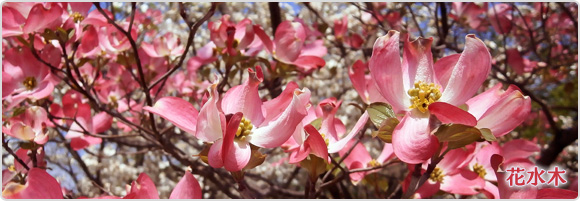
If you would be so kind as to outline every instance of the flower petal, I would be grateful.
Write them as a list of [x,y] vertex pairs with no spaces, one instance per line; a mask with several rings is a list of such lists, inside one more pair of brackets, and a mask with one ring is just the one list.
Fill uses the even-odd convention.
[[446,102],[456,106],[463,104],[475,94],[487,77],[491,68],[491,56],[485,44],[473,34],[466,35],[465,47],[455,66],[447,83],[444,87],[441,99],[438,101]]
[[441,86],[447,86],[447,84],[450,78],[454,68],[458,61],[461,55],[462,54],[454,54],[452,55],[446,56],[436,61],[434,65],[433,66],[435,73],[435,75]]
[[256,73],[252,69],[248,69],[249,75],[249,79],[241,85],[236,86],[228,90],[224,96],[221,103],[221,108],[225,114],[233,114],[238,112],[242,112],[245,117],[250,120],[255,125],[259,125],[263,122],[264,118],[262,110],[262,101],[258,93],[258,85],[263,81],[263,77],[262,70],[260,66],[256,66]]
[[331,153],[335,153],[339,151],[344,148],[347,143],[357,135],[367,122],[369,117],[368,118],[368,113],[365,111],[361,116],[355,125],[349,133],[348,135],[336,142],[329,145],[328,148],[328,152]]
[[45,171],[45,170],[38,168],[31,168],[28,174],[27,178],[27,182],[23,189],[16,189],[20,191],[10,191],[14,189],[9,188],[10,184],[5,187],[2,193],[2,198],[13,199],[63,199],[61,187],[57,180]]
[[188,171],[186,171],[182,179],[177,183],[170,196],[169,199],[201,199],[202,197],[202,193],[201,188],[197,179]]
[[284,21],[278,25],[276,30],[274,44],[275,42],[275,55],[277,59],[285,63],[291,63],[296,60],[299,56],[303,48],[306,37],[305,31],[303,25],[298,22]]
[[218,109],[219,95],[217,91],[217,83],[213,83],[208,89],[210,95],[208,100],[206,102],[201,108],[196,124],[196,131],[195,136],[200,139],[207,142],[212,142],[218,139],[223,137],[225,129],[225,121],[221,120],[226,118],[222,116],[225,116]]
[[310,92],[306,87],[302,91],[297,89],[294,92],[293,98],[291,102],[281,115],[277,118],[269,122],[264,122],[259,128],[255,129],[251,135],[249,135],[249,142],[257,146],[265,148],[273,148],[282,145],[287,139],[293,135],[296,127],[307,114],[306,102],[310,99]]
[[433,58],[431,50],[431,46],[433,38],[424,39],[420,37],[413,41],[409,41],[408,33],[406,37],[404,44],[403,59],[402,65],[403,79],[403,85],[405,86],[405,90],[411,89],[415,82],[420,81],[427,83],[434,83],[438,84],[436,81],[433,66]]
[[540,146],[536,143],[528,140],[522,139],[514,139],[507,142],[502,146],[501,151],[505,160],[507,161],[518,158],[527,158],[533,154],[540,151]]
[[198,111],[194,108],[192,104],[180,98],[174,97],[163,97],[156,102],[153,107],[147,106],[142,108],[145,110],[158,115],[171,122],[178,127],[183,130],[191,134],[196,134],[196,123],[198,116]]
[[525,96],[518,90],[514,90],[514,91],[498,100],[494,105],[485,112],[479,120],[477,126],[479,128],[489,128],[494,136],[499,137],[504,135],[508,133],[523,122],[526,118],[531,110],[531,100],[529,97]]
[[235,139],[238,128],[243,115],[243,114],[238,112],[231,117],[228,123],[222,146],[221,152],[224,165],[225,169],[229,171],[234,172],[242,170],[248,163],[250,159],[251,155],[251,150],[250,146],[248,142]]
[[270,121],[276,117],[283,112],[285,108],[289,105],[291,101],[293,96],[294,90],[298,88],[298,84],[294,81],[290,81],[286,86],[286,87],[282,93],[277,97],[271,100],[264,102],[262,106],[262,111],[264,112],[265,120],[263,120],[267,122]]
[[485,186],[485,181],[480,177],[476,173],[469,170],[461,169],[457,174],[447,175],[444,179],[441,185],[441,190],[454,194],[469,195],[474,195],[479,193],[476,189],[481,189]]
[[325,162],[329,163],[328,158],[328,149],[324,139],[322,137],[320,133],[310,124],[309,124],[304,127],[305,131],[309,134],[308,138],[306,139],[306,143],[309,147],[311,151],[311,153],[325,160]]
[[132,182],[131,188],[127,195],[123,198],[126,199],[159,199],[158,191],[157,190],[155,185],[149,176],[145,173],[141,173],[137,179],[137,180]]
[[427,161],[435,153],[439,146],[438,139],[433,135],[431,135],[429,125],[429,117],[417,110],[413,110],[408,112],[397,126],[393,132],[392,141],[394,151],[396,156],[403,162],[411,164],[418,164]]
[[410,106],[410,102],[407,101],[409,98],[404,89],[403,80],[403,75],[399,53],[399,32],[395,31],[389,31],[388,34],[377,39],[374,45],[372,55],[369,63],[369,67],[372,77],[375,81],[380,93],[393,107],[396,111],[401,110],[405,110]]
[[544,188],[546,189],[542,189],[538,190],[538,191],[536,199],[576,199],[578,196],[578,192],[564,189],[554,188]]
[[430,114],[434,115],[444,124],[450,124],[450,123],[467,125],[468,126],[473,126],[477,125],[477,121],[475,117],[469,113],[457,107],[447,103],[443,102],[436,102],[429,105],[428,107]]
[[466,103],[468,106],[468,112],[474,116],[478,119],[496,102],[506,93],[501,89],[503,84],[499,83],[498,84],[478,95],[468,100]]
[[212,144],[208,153],[208,162],[211,167],[215,168],[219,168],[223,167],[223,163],[222,154],[221,149],[222,151],[223,138],[221,138],[217,140]]
[[364,62],[360,60],[357,60],[353,65],[351,68],[349,68],[348,74],[353,87],[357,92],[362,101],[368,104],[370,104],[368,98],[369,95],[367,91],[365,75],[365,71],[367,67],[366,67]]

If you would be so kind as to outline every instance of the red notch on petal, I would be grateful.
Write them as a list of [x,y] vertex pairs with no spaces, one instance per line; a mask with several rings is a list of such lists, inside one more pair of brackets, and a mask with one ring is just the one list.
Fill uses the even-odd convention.
[[328,151],[326,143],[319,132],[310,124],[309,124],[304,127],[305,130],[309,135],[306,141],[306,142],[310,148],[312,153],[313,154],[321,158],[326,162],[329,163],[328,158]]
[[442,123],[447,124],[452,123],[457,124],[461,124],[469,126],[477,126],[477,121],[475,117],[466,111],[447,103],[443,102],[436,102],[431,104],[430,104],[428,108],[431,114],[435,115]]
[[239,112],[235,114],[229,119],[227,126],[226,131],[222,147],[222,160],[225,161],[227,154],[232,147],[234,142],[234,139],[236,135],[236,131],[237,131],[243,115],[241,112]]

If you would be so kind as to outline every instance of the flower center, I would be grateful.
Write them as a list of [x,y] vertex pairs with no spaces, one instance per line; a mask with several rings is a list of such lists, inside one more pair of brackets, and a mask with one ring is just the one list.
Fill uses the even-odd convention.
[[430,175],[430,178],[429,179],[434,182],[438,182],[443,183],[443,179],[444,175],[441,169],[437,167],[436,167]]
[[236,138],[240,139],[241,140],[245,140],[246,138],[246,136],[250,135],[253,128],[253,125],[252,125],[250,120],[245,118],[246,117],[242,117],[237,131],[236,132]]
[[484,167],[481,165],[477,163],[475,163],[473,167],[473,171],[478,174],[481,178],[485,178],[483,177],[487,174]]
[[84,16],[82,16],[79,12],[75,12],[70,15],[73,19],[74,22],[77,23],[83,20],[84,20]]
[[435,102],[441,97],[440,86],[433,83],[426,83],[419,81],[414,83],[414,88],[408,89],[408,93],[411,97],[411,101],[412,105],[410,107],[411,109],[416,108],[422,112],[426,112],[428,107],[431,103]]
[[31,90],[35,88],[37,85],[38,84],[36,78],[34,77],[26,77],[23,82],[23,84],[27,90]]
[[326,137],[324,133],[320,133],[321,136],[324,140],[328,148],[329,143],[329,139]]
[[367,163],[367,166],[372,167],[377,167],[381,165],[381,163],[380,163],[374,159],[373,159]]

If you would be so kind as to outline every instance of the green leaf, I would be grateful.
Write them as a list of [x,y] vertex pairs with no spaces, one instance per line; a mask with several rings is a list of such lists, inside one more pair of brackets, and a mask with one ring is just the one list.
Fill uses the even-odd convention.
[[479,129],[483,138],[487,141],[495,141],[497,140],[495,136],[492,134],[491,130],[487,128],[482,128],[484,129]]
[[323,120],[322,117],[320,118],[318,118],[312,121],[310,124],[316,128],[318,131],[321,127],[322,121]]
[[387,119],[383,121],[381,126],[377,131],[373,131],[372,133],[372,137],[378,137],[383,141],[387,143],[391,143],[392,141],[392,134],[397,125],[398,125],[399,121],[397,118],[387,118]]
[[15,117],[25,112],[26,108],[24,107],[19,107],[15,109],[12,114],[12,117]]
[[383,121],[389,118],[396,118],[396,116],[392,109],[392,107],[388,104],[379,102],[375,102],[375,103],[370,104],[367,108],[368,113],[371,120],[376,127],[380,129],[383,124]]
[[479,129],[469,126],[458,124],[453,124],[449,125],[441,125],[435,133],[435,135],[439,140],[441,142],[448,142],[448,148],[451,149],[459,148],[472,143],[480,139],[482,135]]

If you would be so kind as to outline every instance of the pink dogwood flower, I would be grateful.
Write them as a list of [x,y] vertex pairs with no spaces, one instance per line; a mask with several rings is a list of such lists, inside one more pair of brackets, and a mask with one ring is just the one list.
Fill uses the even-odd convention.
[[302,23],[298,22],[284,21],[277,27],[273,42],[260,26],[254,25],[254,30],[256,34],[262,41],[267,51],[273,55],[276,60],[283,63],[296,65],[302,72],[309,72],[317,68],[324,66],[326,62],[321,58],[327,53],[327,49],[324,46],[322,40],[316,40],[306,44],[307,37],[306,30],[307,29]]
[[175,34],[169,32],[159,37],[155,37],[151,43],[145,42],[141,44],[141,48],[151,57],[165,57],[174,58],[181,55],[185,50],[179,39]]
[[[196,110],[186,101],[178,98],[166,97],[161,99],[152,107],[144,107],[147,111],[157,114],[173,123],[178,127],[190,133],[194,133],[196,137],[206,142],[213,142],[208,155],[209,164],[216,168],[225,167],[226,170],[234,172],[242,170],[248,163],[251,156],[250,144],[264,148],[273,148],[282,145],[294,132],[297,126],[307,113],[307,107],[311,92],[306,88],[302,90],[295,89],[290,104],[279,113],[269,116],[265,116],[262,107],[263,103],[258,93],[258,85],[262,82],[263,78],[261,67],[257,66],[255,72],[249,68],[249,79],[241,85],[230,88],[221,100],[221,105],[217,88],[217,83],[212,84],[208,89],[210,96],[197,115]],[[279,111],[280,107],[275,109]]]
[[457,107],[463,104],[474,95],[485,80],[491,68],[491,56],[484,43],[473,35],[467,35],[465,39],[465,48],[461,54],[456,54],[441,58],[434,65],[431,50],[432,38],[428,39],[420,38],[412,42],[405,38],[402,63],[400,62],[399,49],[399,32],[390,30],[387,35],[379,38],[375,43],[369,64],[371,75],[375,81],[380,93],[393,107],[394,111],[404,111],[405,115],[393,132],[392,140],[394,151],[398,158],[407,163],[413,164],[422,163],[431,157],[439,146],[438,140],[431,132],[429,119],[430,115],[435,115],[443,124],[455,123],[473,126],[477,124],[476,117]]
[[[426,182],[416,191],[415,198],[429,198],[440,190],[453,194],[470,195],[474,195],[479,193],[478,190],[483,188],[486,182],[474,172],[467,169],[466,159],[473,157],[472,154],[474,152],[475,146],[469,146],[464,149],[454,149],[448,152],[444,157],[437,165]],[[423,163],[423,170],[427,169],[427,163]],[[409,174],[408,180],[412,174]]]
[[32,141],[38,144],[45,144],[48,140],[48,133],[46,129],[47,114],[46,110],[40,107],[36,106],[32,106],[27,108],[21,118],[22,119],[11,119],[11,124],[8,132],[4,132],[13,137],[26,141]]
[[482,191],[488,198],[500,198],[499,194],[498,187],[490,182],[497,182],[495,174],[491,174],[494,170],[490,162],[492,155],[497,154],[501,155],[506,159],[504,164],[510,164],[513,162],[532,164],[532,163],[528,158],[533,154],[540,151],[540,147],[535,143],[531,141],[522,139],[516,139],[507,142],[501,146],[497,142],[493,142],[490,144],[486,142],[476,143],[476,150],[473,154],[472,158],[468,159],[468,168],[479,175],[479,176],[485,180],[485,185]]
[[361,60],[357,60],[349,70],[348,73],[353,87],[357,92],[361,98],[364,103],[369,104],[376,102],[387,102],[387,100],[381,96],[379,92],[376,84],[374,79],[372,79],[371,75],[365,73],[368,69],[368,63],[365,63]]
[[24,185],[14,182],[8,182],[5,187],[3,185],[2,197],[9,199],[62,199],[63,197],[60,185],[56,179],[49,174],[45,170],[38,168],[32,168],[28,171],[27,180]]
[[[158,191],[155,185],[149,176],[145,173],[141,173],[137,179],[138,180],[133,181],[127,191],[127,195],[122,199],[160,199]],[[177,184],[171,193],[169,199],[201,199],[202,195],[201,188],[196,178],[188,171],[186,171],[183,177]],[[113,198],[119,199],[118,197],[108,197]],[[99,198],[108,198],[106,196]]]
[[491,156],[490,162],[492,166],[496,177],[498,182],[499,196],[500,199],[574,199],[578,197],[578,192],[564,189],[554,188],[539,188],[535,186],[531,185],[526,186],[522,187],[511,187],[505,182],[508,176],[508,173],[506,173],[505,168],[512,165],[516,165],[522,167],[529,170],[533,165],[534,164],[522,164],[517,162],[513,162],[509,164],[504,164],[504,159],[501,155],[495,154]]
[[[3,100],[7,100],[11,103],[6,108],[10,108],[28,98],[36,100],[48,97],[52,92],[56,83],[56,81],[50,73],[50,68],[34,58],[30,49],[24,48],[21,51],[14,48],[4,53],[2,77],[3,87],[2,93]],[[46,45],[39,56],[53,66],[58,67],[61,61],[60,53],[53,45]]]
[[510,132],[524,121],[530,112],[531,108],[531,99],[528,97],[523,95],[515,85],[510,85],[507,90],[502,90],[502,84],[500,83],[478,95],[468,100],[466,103],[468,107],[468,112],[476,118],[477,120],[476,128],[488,128],[495,137],[500,137]]
[[[295,163],[304,159],[309,154],[304,154],[308,151],[307,146],[313,146],[305,142],[304,139],[308,140],[313,133],[318,133],[322,138],[324,142],[324,149],[329,153],[336,153],[344,149],[345,145],[359,133],[368,120],[368,113],[363,113],[355,125],[347,135],[346,133],[346,129],[344,125],[335,115],[339,108],[342,101],[338,101],[333,97],[321,101],[316,108],[310,108],[308,115],[304,118],[294,132],[294,137],[289,139],[284,144],[290,154],[290,163]],[[309,132],[306,128],[309,125],[316,119],[320,119],[320,129],[315,132],[313,131]],[[310,136],[305,136],[307,132]],[[287,93],[286,90],[282,93]]]
[[[349,155],[343,161],[348,169],[351,170],[364,168],[368,168],[377,167],[383,165],[387,161],[395,157],[391,143],[385,143],[383,149],[380,154],[376,159],[372,158],[369,152],[365,146],[361,143],[357,143]],[[375,170],[358,172],[350,173],[349,176],[352,183],[356,185],[363,180],[366,175],[376,172],[380,171],[380,168]],[[345,148],[339,151],[339,156],[343,157],[356,140],[352,139],[346,144]]]

